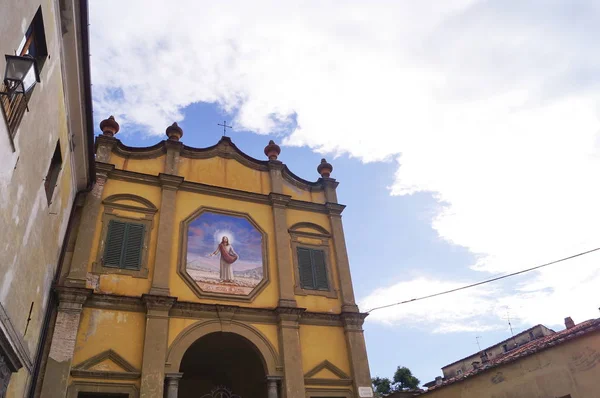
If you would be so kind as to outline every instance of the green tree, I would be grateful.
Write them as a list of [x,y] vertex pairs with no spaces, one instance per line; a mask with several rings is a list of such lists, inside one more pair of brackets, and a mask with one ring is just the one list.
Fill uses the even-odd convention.
[[396,371],[393,378],[394,387],[394,391],[401,391],[406,390],[413,389],[417,388],[420,383],[420,380],[413,376],[411,371],[406,367],[401,367],[399,366]]
[[378,377],[372,378],[372,383],[376,398],[377,397],[383,397],[394,392],[408,390],[417,388],[420,383],[419,379],[413,376],[411,370],[403,366],[398,366],[392,380],[385,377],[384,378]]
[[392,383],[390,379],[389,378],[385,378],[375,377],[376,378],[372,378],[372,384],[375,392],[375,396],[378,397],[382,397],[391,393],[392,391]]

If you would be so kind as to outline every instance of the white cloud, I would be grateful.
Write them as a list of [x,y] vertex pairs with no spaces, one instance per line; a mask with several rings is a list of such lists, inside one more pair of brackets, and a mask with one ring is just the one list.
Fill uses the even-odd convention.
[[[597,94],[600,83],[600,52],[594,51],[600,30],[600,9],[596,1],[536,1],[522,2],[455,0],[451,1],[309,2],[245,2],[207,3],[195,1],[162,2],[134,1],[97,1],[91,3],[93,71],[96,115],[117,114],[125,124],[146,126],[148,134],[164,134],[165,127],[182,118],[181,108],[197,101],[214,102],[237,115],[234,124],[259,133],[284,132],[287,145],[307,145],[321,152],[345,153],[367,162],[396,159],[399,165],[395,180],[389,182],[393,196],[429,190],[448,205],[432,225],[445,240],[464,246],[482,257],[473,267],[484,278],[493,273],[512,271],[600,245],[600,189],[596,176],[600,169],[600,108]],[[455,310],[436,313],[434,300],[421,312],[409,312],[414,320],[423,324],[437,323],[441,331],[496,326],[499,315],[478,326],[476,304],[479,300],[497,309],[504,305],[522,309],[519,317],[533,323],[559,323],[564,315],[595,316],[598,303],[593,286],[599,286],[598,256],[594,256],[534,274],[516,291],[501,290],[492,296],[486,290],[469,292]],[[364,302],[396,301],[416,286],[453,286],[458,283],[430,280],[416,279],[373,292]],[[404,321],[405,305],[371,318],[389,322]],[[293,117],[299,125],[290,132]]]

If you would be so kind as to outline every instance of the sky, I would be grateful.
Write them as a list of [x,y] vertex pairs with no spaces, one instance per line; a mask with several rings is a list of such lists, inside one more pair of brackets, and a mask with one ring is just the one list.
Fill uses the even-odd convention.
[[[261,160],[269,138],[283,146],[280,158],[301,178],[317,180],[316,167],[323,155],[333,164],[340,202],[347,205],[343,218],[356,294],[361,310],[441,291],[548,262],[600,246],[600,186],[595,176],[600,170],[600,52],[596,51],[600,28],[600,5],[597,1],[511,0],[334,1],[272,2],[136,1],[94,0],[90,2],[93,98],[96,123],[112,113],[122,126],[118,137],[129,145],[151,145],[164,138],[165,128],[176,120],[184,130],[183,143],[199,147],[214,145],[223,133],[216,124],[226,120],[232,125],[231,138],[245,152]],[[510,336],[508,319],[516,333],[540,322],[559,331],[568,315],[578,322],[599,316],[600,254],[595,253],[516,277],[453,294],[373,312],[366,320],[365,331],[372,376],[391,376],[398,365],[408,366],[423,383],[435,378],[443,365],[477,351],[476,336],[484,347]]]

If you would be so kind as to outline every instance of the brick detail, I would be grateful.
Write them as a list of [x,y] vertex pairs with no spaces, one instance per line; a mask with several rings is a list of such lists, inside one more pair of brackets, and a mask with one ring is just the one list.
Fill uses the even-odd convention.
[[60,362],[71,361],[74,351],[80,318],[80,312],[63,311],[59,311],[57,315],[55,327],[49,357],[56,361]]

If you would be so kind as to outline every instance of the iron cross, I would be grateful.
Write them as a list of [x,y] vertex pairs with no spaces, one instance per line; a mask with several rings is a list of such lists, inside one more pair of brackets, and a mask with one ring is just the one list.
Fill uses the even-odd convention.
[[218,126],[222,126],[223,128],[223,136],[226,136],[226,128],[232,128],[232,126],[228,126],[225,120],[223,123],[224,124],[218,124]]

